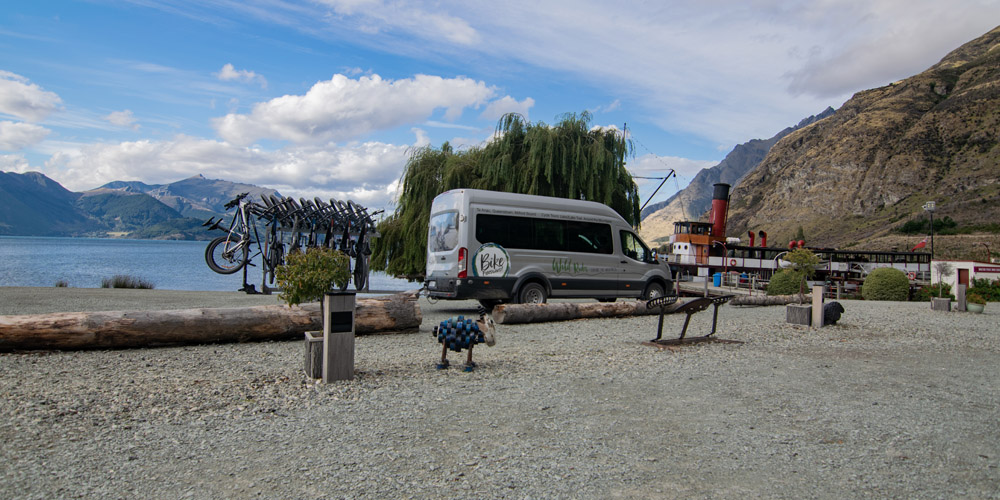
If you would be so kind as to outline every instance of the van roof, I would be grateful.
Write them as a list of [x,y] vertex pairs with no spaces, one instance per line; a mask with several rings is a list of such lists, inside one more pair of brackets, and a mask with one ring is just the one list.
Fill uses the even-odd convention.
[[469,199],[470,203],[476,203],[502,205],[517,205],[526,208],[532,208],[576,212],[611,217],[619,219],[625,224],[625,220],[614,209],[602,203],[592,201],[524,194],[475,189],[462,189],[449,190],[437,196],[452,195],[450,196],[465,194]]

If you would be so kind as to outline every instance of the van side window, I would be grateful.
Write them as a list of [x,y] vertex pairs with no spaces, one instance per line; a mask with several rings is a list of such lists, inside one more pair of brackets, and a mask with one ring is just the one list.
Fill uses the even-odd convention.
[[433,216],[429,222],[428,245],[431,252],[437,252],[450,251],[455,248],[458,242],[458,237],[457,212],[445,212]]
[[646,262],[653,262],[652,254],[649,249],[637,236],[630,232],[626,231],[620,231],[621,238],[622,250],[625,256],[637,261]]
[[487,214],[478,214],[476,218],[475,239],[481,243],[494,243],[507,248],[589,253],[611,254],[613,250],[611,228],[609,224],[528,217],[507,216]]

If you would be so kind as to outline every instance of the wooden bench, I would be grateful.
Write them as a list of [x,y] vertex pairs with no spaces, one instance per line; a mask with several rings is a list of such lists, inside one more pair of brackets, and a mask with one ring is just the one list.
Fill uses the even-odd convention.
[[[717,296],[698,298],[678,304],[676,296],[666,296],[650,299],[646,304],[647,309],[660,308],[656,338],[647,343],[654,345],[674,345],[687,344],[710,341],[730,343],[743,343],[738,341],[724,340],[713,337],[716,332],[718,308],[732,299],[734,295]],[[710,306],[714,306],[711,332],[703,336],[686,338],[686,333],[691,317],[695,314],[705,310]],[[686,317],[679,337],[675,339],[662,339],[663,319],[665,314],[673,314],[681,312],[685,313]]]

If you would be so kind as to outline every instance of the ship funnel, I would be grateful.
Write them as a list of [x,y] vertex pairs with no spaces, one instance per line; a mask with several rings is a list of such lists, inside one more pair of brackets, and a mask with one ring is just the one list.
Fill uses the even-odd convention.
[[718,238],[725,238],[728,209],[730,184],[718,183],[714,185],[714,193],[712,203],[712,235]]
[[767,245],[767,234],[765,231],[761,230],[759,231],[760,243],[761,247],[766,247]]

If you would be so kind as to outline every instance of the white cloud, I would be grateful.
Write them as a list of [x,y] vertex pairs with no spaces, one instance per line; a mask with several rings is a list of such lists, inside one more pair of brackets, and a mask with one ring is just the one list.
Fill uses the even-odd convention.
[[179,135],[171,141],[142,140],[112,144],[64,145],[62,150],[53,154],[45,166],[46,173],[69,189],[77,191],[88,190],[113,180],[139,180],[149,183],[168,183],[199,174],[209,177],[249,183],[278,189],[282,194],[307,197],[350,199],[378,208],[389,202],[387,187],[398,180],[412,147],[373,142],[358,143],[347,146],[299,146],[273,151],[237,146],[224,142]]
[[21,155],[0,155],[0,171],[20,173],[24,173],[32,170],[28,161]]
[[473,45],[481,41],[479,34],[469,23],[461,18],[441,13],[450,9],[437,7],[434,12],[427,11],[420,5],[414,5],[409,2],[399,1],[386,2],[379,0],[320,0],[320,3],[330,7],[341,17],[350,17],[347,23],[366,34],[376,34],[382,32],[398,32],[416,35],[422,38],[434,40],[438,39],[460,45]]
[[263,76],[248,70],[236,70],[234,66],[230,63],[226,63],[223,67],[215,76],[220,80],[225,81],[237,81],[249,83],[256,83],[260,85],[262,89],[267,89],[267,81]]
[[529,116],[529,111],[535,104],[535,100],[529,97],[520,102],[508,95],[500,99],[495,100],[489,103],[479,117],[490,120],[497,120],[505,114],[510,113],[517,113],[522,115],[527,119]]
[[659,177],[666,176],[672,168],[680,178],[692,178],[703,169],[713,167],[719,163],[715,161],[705,161],[669,156],[659,156],[651,154],[645,154],[627,163],[627,168],[634,176]]
[[444,107],[446,119],[457,119],[465,107],[482,105],[495,91],[484,83],[461,77],[449,79],[426,75],[417,75],[413,78],[397,80],[384,80],[377,75],[365,76],[355,80],[342,75],[336,75],[330,80],[316,83],[304,96],[286,95],[254,106],[250,114],[230,114],[212,121],[221,138],[237,144],[248,144],[259,139],[285,140],[301,144],[353,140],[374,131],[392,128],[426,119],[437,109]]
[[25,120],[34,122],[43,120],[50,114],[58,109],[61,103],[60,97],[56,94],[45,90],[21,76],[10,72],[0,70],[0,113],[10,115]]
[[116,111],[102,117],[107,121],[117,126],[129,128],[133,130],[137,130],[141,127],[135,123],[135,118],[133,112],[130,110],[124,110],[122,111]]
[[7,121],[0,121],[0,151],[17,151],[35,144],[41,141],[50,134],[50,130],[44,127],[32,124]]

